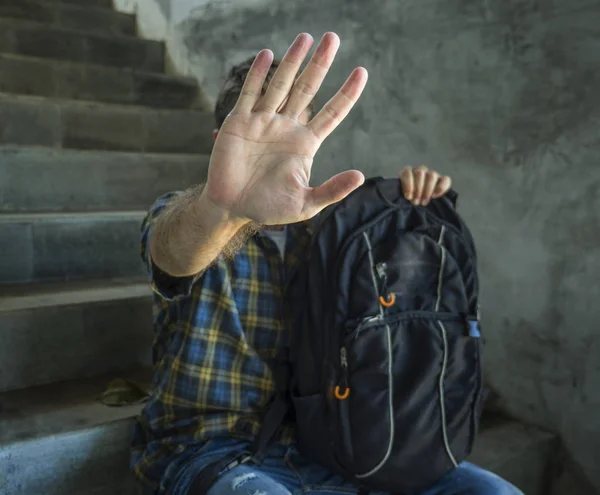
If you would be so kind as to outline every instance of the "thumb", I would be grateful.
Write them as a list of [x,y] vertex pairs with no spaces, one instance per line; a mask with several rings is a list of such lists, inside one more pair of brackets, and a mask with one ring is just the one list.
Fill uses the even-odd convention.
[[361,172],[354,170],[350,170],[336,175],[317,187],[309,189],[306,204],[306,217],[310,218],[326,207],[343,199],[354,190],[364,183],[365,178]]

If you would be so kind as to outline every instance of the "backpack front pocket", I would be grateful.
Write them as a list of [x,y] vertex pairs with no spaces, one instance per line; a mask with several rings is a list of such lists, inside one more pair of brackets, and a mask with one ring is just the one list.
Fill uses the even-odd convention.
[[392,330],[388,324],[377,321],[376,325],[372,324],[348,337],[340,350],[340,375],[335,395],[339,413],[339,439],[341,450],[341,462],[350,465],[350,471],[355,474],[367,474],[377,471],[384,465],[392,450],[394,434],[393,395]]
[[[452,420],[454,430],[456,418],[447,416],[445,390],[450,385],[453,391],[460,389],[461,384],[448,384],[447,375],[449,364],[459,357],[453,349],[459,338],[465,338],[463,322],[457,316],[430,312],[414,312],[389,317],[372,319],[347,337],[341,351],[346,356],[347,368],[340,366],[340,382],[347,382],[348,394],[337,393],[337,441],[338,459],[357,480],[369,478],[369,482],[385,490],[387,486],[395,486],[405,473],[407,478],[428,479],[430,472],[449,471],[456,463],[452,450],[453,439],[449,435],[447,423]],[[468,421],[468,416],[457,420]]]

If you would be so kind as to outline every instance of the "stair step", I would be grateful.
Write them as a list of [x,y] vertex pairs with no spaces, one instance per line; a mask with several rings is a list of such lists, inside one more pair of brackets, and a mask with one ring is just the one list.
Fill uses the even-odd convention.
[[112,374],[90,379],[82,379],[0,394],[0,464],[3,468],[0,483],[1,494],[10,495],[29,495],[33,494],[58,495],[105,495],[131,494],[133,485],[129,469],[129,446],[132,429],[132,419],[140,411],[141,405],[110,408],[97,401],[111,378],[130,378],[139,383],[150,383],[150,371],[138,368],[126,373]]
[[[21,495],[42,492],[48,495],[103,493],[131,493],[132,483],[128,469],[129,449],[133,419],[139,410],[139,406],[112,409],[102,406],[96,399],[107,382],[109,378],[94,380],[82,380],[40,388],[0,394],[0,404],[4,404],[4,416],[10,415],[0,423],[0,462],[8,463],[6,486],[10,495]],[[508,479],[528,495],[542,495],[541,482],[554,440],[552,435],[513,421],[502,420],[483,424],[471,461]],[[64,454],[70,462],[58,462]]]
[[0,92],[9,93],[123,104],[131,104],[159,108],[189,108],[198,102],[199,89],[195,79],[134,70],[130,69],[78,63],[54,59],[39,58],[9,54],[0,54]]
[[96,7],[112,9],[113,7],[113,0],[49,0],[60,4],[78,5],[84,7]]
[[113,278],[107,279],[78,281],[68,282],[7,285],[0,285],[0,316],[10,312],[29,310],[37,310],[59,306],[71,306],[87,304],[112,302],[147,297],[152,293],[147,281],[142,278],[137,279]]
[[61,283],[13,287],[2,287],[0,294],[0,361],[2,365],[0,376],[0,391],[12,390],[118,370],[137,364],[149,366],[151,362],[152,327],[151,291],[148,282],[119,280],[106,280],[80,283]]
[[549,487],[549,468],[552,464],[558,448],[556,436],[552,434],[527,425],[497,417],[488,417],[484,416],[480,433],[472,455],[469,461],[493,472],[512,483],[527,495],[546,495],[550,492]]
[[103,8],[97,8],[92,5],[65,4],[46,0],[0,0],[0,18],[29,20],[51,25],[58,28],[75,29],[108,34],[127,35],[135,36],[136,32],[136,23],[135,16]]
[[162,72],[164,67],[164,44],[157,41],[139,39],[131,36],[109,35],[88,32],[84,30],[77,30],[54,27],[41,23],[30,21],[0,18],[0,52],[99,64],[108,66],[127,67],[156,72]]
[[66,281],[93,279],[137,277],[145,276],[145,271],[139,255],[140,235],[140,224],[146,212],[138,211],[114,212],[60,213],[44,214],[0,214],[0,285]]
[[182,190],[204,181],[208,172],[209,155],[171,155],[94,151],[50,150],[31,148],[0,148],[0,212],[8,213],[21,212],[69,212],[131,210],[147,210],[160,195],[175,190]]
[[192,110],[161,110],[135,106],[53,99],[28,96],[0,94],[0,145],[41,146],[58,148],[108,150],[167,153],[210,153],[212,146],[213,117],[209,113]]

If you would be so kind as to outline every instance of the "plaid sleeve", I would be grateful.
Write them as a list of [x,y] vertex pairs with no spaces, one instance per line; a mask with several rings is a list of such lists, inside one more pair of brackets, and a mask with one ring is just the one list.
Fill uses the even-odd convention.
[[160,214],[171,201],[182,193],[180,190],[163,195],[157,199],[142,222],[141,227],[141,242],[140,253],[153,291],[166,300],[172,300],[190,295],[192,287],[200,275],[196,275],[187,277],[174,277],[161,270],[151,259],[149,245],[153,229]]

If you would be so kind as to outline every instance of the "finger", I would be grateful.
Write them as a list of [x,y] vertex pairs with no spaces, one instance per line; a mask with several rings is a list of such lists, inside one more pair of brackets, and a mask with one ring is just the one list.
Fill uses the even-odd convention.
[[362,93],[367,82],[368,78],[368,73],[365,68],[359,67],[354,70],[340,89],[308,124],[308,128],[314,133],[321,142],[335,130],[348,114]]
[[280,63],[272,78],[264,95],[258,102],[255,110],[275,113],[289,94],[301,65],[313,44],[313,37],[306,33],[301,33],[296,39],[289,48]]
[[343,199],[354,190],[364,183],[364,176],[361,172],[354,170],[350,170],[339,174],[331,178],[321,185],[308,191],[304,219],[310,218],[326,207]]
[[340,42],[339,37],[334,33],[326,33],[323,37],[310,61],[300,76],[295,82],[288,101],[280,112],[293,118],[297,118],[309,105],[318,91],[334,59],[339,48]]
[[441,176],[438,180],[432,196],[433,198],[437,198],[441,197],[447,193],[450,189],[452,184],[451,178],[447,176]]
[[412,202],[414,195],[414,182],[413,178],[412,167],[407,166],[403,170],[400,175],[401,182],[404,195],[405,199]]
[[438,182],[439,176],[438,172],[432,171],[428,171],[425,176],[425,182],[422,195],[420,201],[421,205],[426,206],[431,199],[434,190]]
[[262,50],[256,57],[247,75],[239,97],[232,113],[247,113],[251,112],[262,93],[264,82],[273,61],[273,53],[269,50]]
[[413,202],[416,206],[420,204],[420,199],[422,195],[424,187],[426,172],[427,174],[427,168],[424,166],[420,166],[413,171],[415,185],[413,198]]

